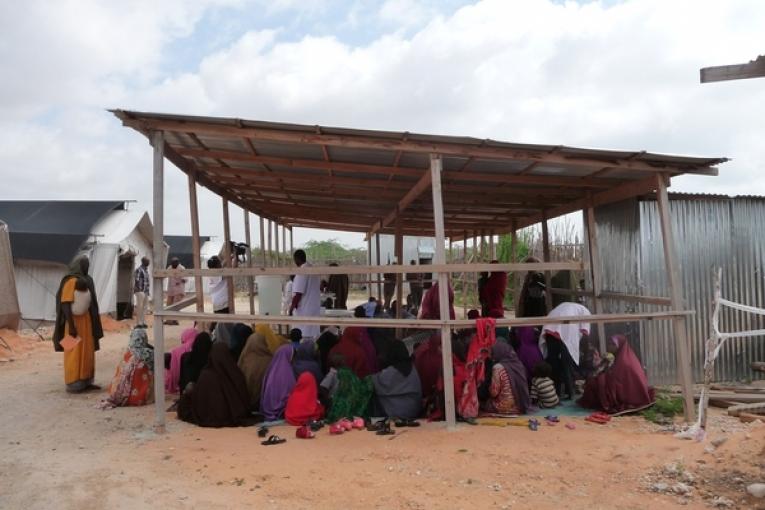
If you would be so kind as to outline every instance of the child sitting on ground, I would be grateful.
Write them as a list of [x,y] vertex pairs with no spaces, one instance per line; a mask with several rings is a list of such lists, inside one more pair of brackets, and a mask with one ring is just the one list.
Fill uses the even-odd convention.
[[559,404],[559,398],[556,392],[554,384],[551,378],[552,370],[551,366],[545,362],[539,362],[533,367],[530,396],[532,403],[536,403],[541,408],[553,408]]

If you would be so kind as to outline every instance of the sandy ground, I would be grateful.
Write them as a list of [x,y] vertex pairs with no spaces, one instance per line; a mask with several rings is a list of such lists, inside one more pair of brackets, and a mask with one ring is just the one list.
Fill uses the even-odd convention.
[[[746,484],[765,481],[765,425],[746,425],[718,413],[711,418],[711,439],[728,439],[718,447],[676,439],[639,417],[619,418],[602,427],[571,418],[577,429],[543,426],[536,433],[521,427],[462,426],[449,432],[440,424],[427,424],[418,429],[407,429],[390,438],[359,431],[330,437],[324,428],[314,440],[297,440],[292,427],[279,427],[273,431],[289,440],[283,445],[263,447],[254,429],[202,429],[178,421],[169,413],[167,433],[159,436],[152,431],[153,406],[102,411],[95,408],[103,394],[68,395],[64,392],[62,358],[49,344],[30,337],[34,347],[0,364],[0,509],[243,508],[498,508],[574,509],[711,508],[765,508],[765,502],[745,495]],[[108,333],[97,356],[97,384],[108,385],[119,355],[127,343],[127,331]],[[180,327],[168,328],[169,345],[176,345]]]

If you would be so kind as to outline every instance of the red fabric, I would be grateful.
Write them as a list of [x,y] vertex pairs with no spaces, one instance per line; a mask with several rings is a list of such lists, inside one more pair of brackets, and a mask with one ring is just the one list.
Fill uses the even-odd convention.
[[299,377],[288,399],[285,411],[285,419],[290,425],[299,426],[303,425],[313,420],[318,420],[322,418],[324,414],[324,409],[318,400],[318,390],[315,378],[310,372],[303,372]]
[[[421,306],[421,318],[424,319],[435,320],[440,319],[440,302],[438,290],[438,283],[435,283],[426,293]],[[453,305],[454,299],[454,292],[450,285],[448,286],[449,308],[450,319],[455,319],[455,313]]]
[[495,328],[495,320],[490,318],[476,320],[477,332],[470,344],[465,364],[465,382],[458,399],[458,413],[464,418],[474,418],[478,416],[479,408],[477,389],[485,379],[485,362],[490,355],[492,346],[496,343]]
[[599,409],[611,414],[632,409],[638,409],[654,402],[654,390],[648,384],[647,377],[638,358],[632,350],[626,338],[620,335],[610,339],[620,345],[616,354],[614,363],[609,369],[588,380],[585,385],[583,395],[577,403],[583,407],[593,409]]
[[364,328],[356,327],[346,327],[339,341],[329,352],[330,361],[334,355],[338,354],[343,357],[344,365],[352,371],[360,380],[372,373],[367,354],[363,348],[361,342],[361,337],[365,330]]
[[418,346],[414,354],[414,364],[421,382],[422,392],[423,398],[427,400],[436,390],[436,386],[442,373],[442,364],[441,341],[440,334],[434,334],[425,342]]
[[507,273],[501,272],[493,272],[489,277],[481,290],[480,302],[483,303],[487,310],[487,317],[500,318],[504,318],[504,307],[503,307],[507,284]]

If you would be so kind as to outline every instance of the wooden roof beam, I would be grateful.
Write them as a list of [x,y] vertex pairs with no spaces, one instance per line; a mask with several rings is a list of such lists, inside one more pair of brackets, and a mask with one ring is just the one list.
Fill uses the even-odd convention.
[[373,235],[389,225],[415,200],[426,190],[431,186],[431,172],[425,171],[418,181],[401,199],[395,208],[382,219],[372,225],[368,232],[367,240]]

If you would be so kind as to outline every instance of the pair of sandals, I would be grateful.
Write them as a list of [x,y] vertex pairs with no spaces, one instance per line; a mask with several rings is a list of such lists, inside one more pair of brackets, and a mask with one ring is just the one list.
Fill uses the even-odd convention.
[[585,418],[585,421],[593,423],[602,425],[607,423],[611,421],[611,416],[606,413],[602,412],[595,412]]
[[[260,443],[265,446],[276,445],[281,444],[286,442],[286,439],[281,438],[277,435],[271,435],[265,440]],[[257,433],[259,437],[264,438],[269,434],[269,428],[265,426],[262,426],[258,429]]]
[[376,433],[376,435],[384,436],[385,435],[394,435],[395,431],[392,430],[390,426],[390,422],[388,418],[383,419],[376,422],[370,421],[366,426],[366,430],[372,432]]

